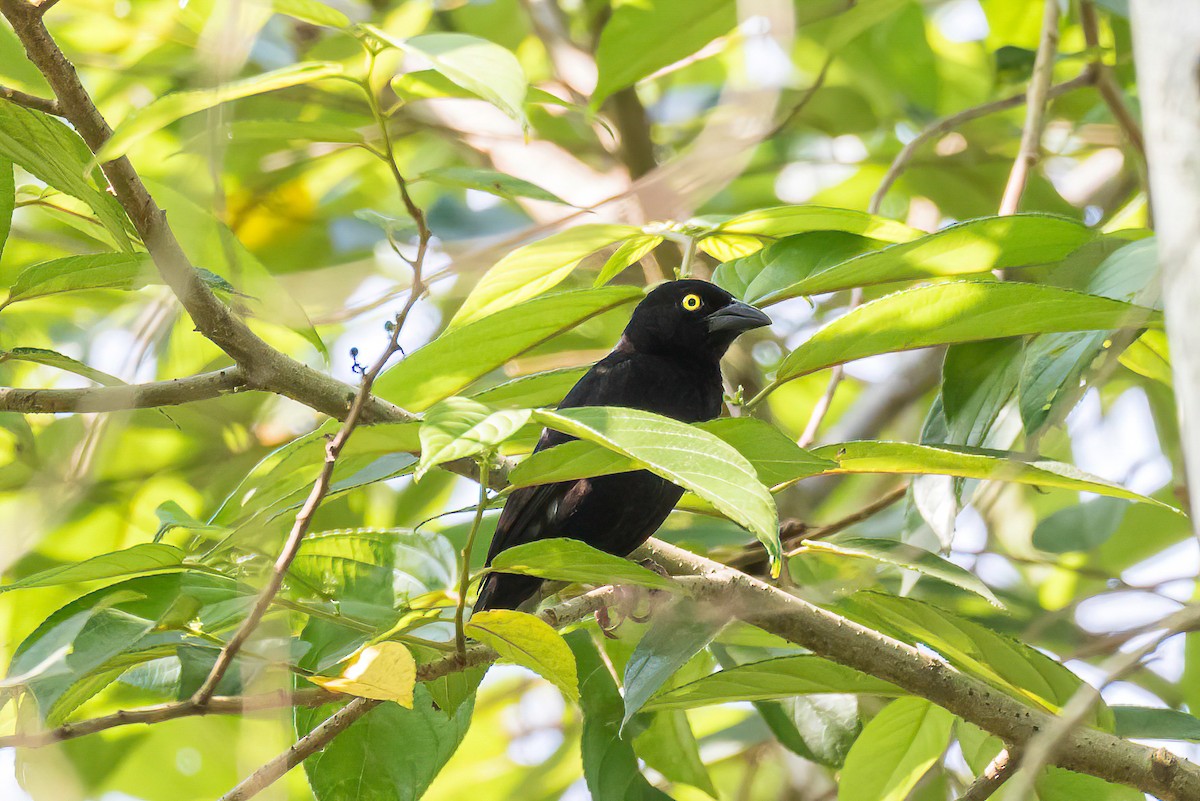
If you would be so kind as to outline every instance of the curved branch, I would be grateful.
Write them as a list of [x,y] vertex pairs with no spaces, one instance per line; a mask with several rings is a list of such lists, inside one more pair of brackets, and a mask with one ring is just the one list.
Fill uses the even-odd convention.
[[1013,773],[1017,764],[1017,760],[1013,759],[1008,750],[1004,749],[988,764],[984,770],[968,788],[958,797],[957,801],[986,801],[994,795]]
[[62,111],[57,101],[29,94],[0,84],[0,98],[21,106],[55,116],[62,116]]
[[246,380],[240,368],[229,368],[189,377],[135,385],[124,385],[68,389],[29,389],[0,387],[0,411],[27,414],[60,413],[96,413],[179,405],[218,397],[247,388]]

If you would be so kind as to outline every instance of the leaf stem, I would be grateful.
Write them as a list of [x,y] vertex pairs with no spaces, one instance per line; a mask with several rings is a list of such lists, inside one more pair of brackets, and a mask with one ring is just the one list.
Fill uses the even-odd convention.
[[484,454],[480,459],[479,500],[468,536],[460,555],[458,594],[455,613],[455,638],[457,654],[461,657],[466,657],[466,640],[464,630],[465,602],[471,578],[470,571],[470,557],[481,523],[484,512],[488,506],[487,489],[490,454]]

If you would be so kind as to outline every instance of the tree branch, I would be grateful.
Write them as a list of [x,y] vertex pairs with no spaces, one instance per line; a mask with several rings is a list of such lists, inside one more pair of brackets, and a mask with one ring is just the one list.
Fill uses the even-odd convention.
[[0,748],[13,747],[38,748],[127,725],[160,723],[185,717],[218,714],[241,714],[269,709],[303,706],[308,707],[322,705],[336,699],[336,694],[314,688],[301,691],[281,691],[251,696],[213,697],[204,705],[197,705],[191,699],[130,710],[122,710],[109,715],[89,719],[74,723],[65,723],[53,729],[33,732],[19,732],[13,735],[0,737]]
[[[1125,102],[1123,92],[1110,66],[1104,62],[1102,57],[1098,52],[1092,66],[1095,73],[1097,88],[1127,140],[1136,152],[1144,169],[1146,158],[1145,140],[1140,126]],[[1086,46],[1090,49],[1099,49],[1099,33],[1098,16],[1093,0],[1082,0],[1080,7],[1080,22],[1084,34]]]
[[29,94],[0,84],[0,97],[13,103],[21,106],[55,116],[62,116],[62,111],[57,101]]
[[29,389],[0,387],[0,411],[27,414],[60,413],[96,413],[179,405],[214,398],[246,388],[244,374],[238,366],[189,377],[135,385],[123,385],[70,389]]
[[[893,160],[879,186],[871,198],[868,208],[873,214],[878,212],[886,195],[906,168],[918,149],[929,141],[973,120],[1018,107],[1027,101],[1026,91],[1012,96],[967,109],[945,117],[929,125],[903,147]],[[1090,68],[1074,78],[1053,86],[1047,92],[1047,99],[1054,99],[1073,90],[1094,84],[1094,73]]]
[[1017,760],[1011,758],[1009,750],[1004,749],[989,763],[980,775],[959,797],[956,801],[986,801],[994,795],[1013,773],[1017,764]]
[[1007,182],[999,210],[1001,216],[1010,215],[1016,212],[1028,181],[1029,171],[1038,160],[1045,113],[1048,101],[1055,57],[1057,52],[1059,12],[1058,0],[1045,0],[1042,32],[1027,93],[1026,117],[1019,149]]

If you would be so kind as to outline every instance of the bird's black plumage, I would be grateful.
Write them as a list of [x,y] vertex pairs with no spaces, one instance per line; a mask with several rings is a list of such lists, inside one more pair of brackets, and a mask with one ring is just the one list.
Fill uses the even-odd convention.
[[[640,302],[614,351],[589,369],[558,407],[617,406],[652,412],[690,423],[717,418],[723,401],[720,359],[738,334],[770,323],[769,317],[714,285],[701,280],[680,280],[659,285]],[[508,499],[500,517],[487,557],[487,565],[503,550],[539,539],[569,537],[624,557],[656,532],[684,490],[645,470],[516,489]],[[514,609],[537,592],[541,579],[498,572],[485,577],[474,611],[498,608]],[[574,439],[557,431],[544,430],[535,450],[539,451]]]

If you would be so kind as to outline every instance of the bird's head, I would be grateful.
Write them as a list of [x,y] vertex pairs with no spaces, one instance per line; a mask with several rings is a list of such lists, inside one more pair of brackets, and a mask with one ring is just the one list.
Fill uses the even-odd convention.
[[655,288],[637,305],[622,338],[637,351],[695,359],[713,358],[719,360],[735,339],[743,332],[771,324],[770,317],[753,307],[738,301],[729,293],[713,284],[702,280],[686,279],[664,283]]

